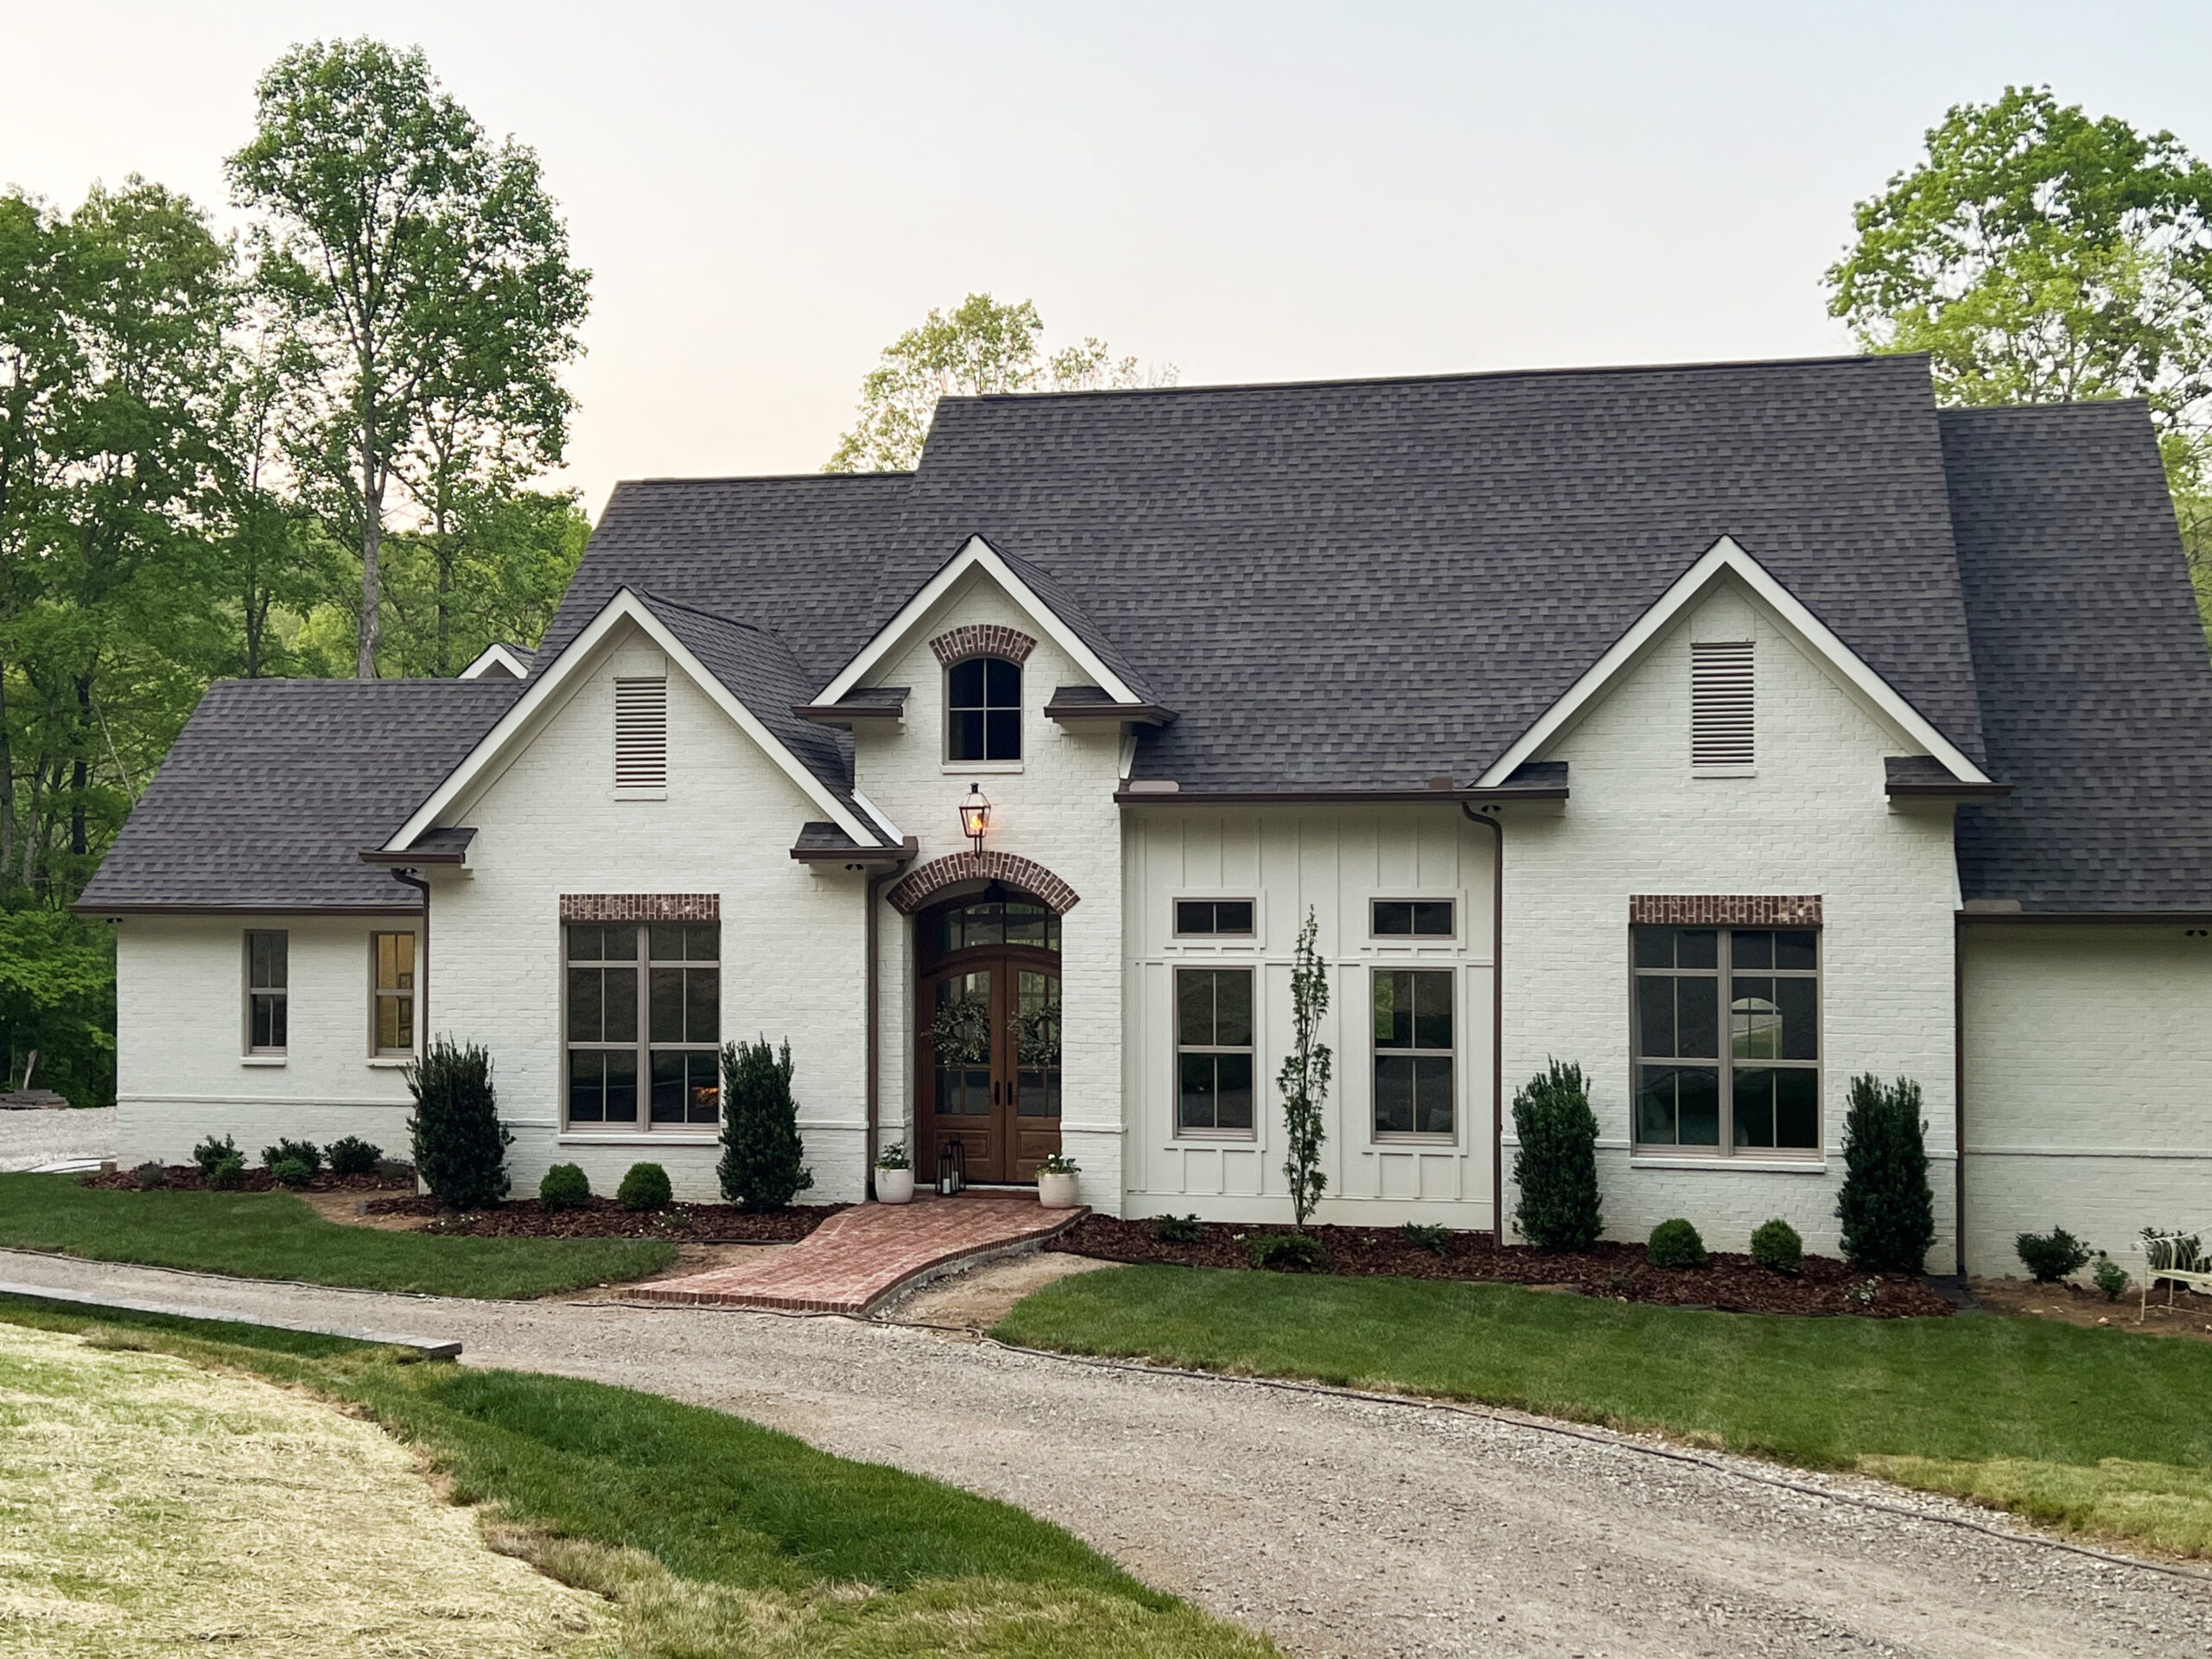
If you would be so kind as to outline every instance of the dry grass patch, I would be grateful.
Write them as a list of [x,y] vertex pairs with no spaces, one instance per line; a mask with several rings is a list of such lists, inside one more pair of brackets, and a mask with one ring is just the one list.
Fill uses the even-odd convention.
[[1916,1489],[1942,1493],[2133,1547],[2145,1546],[2184,1557],[2212,1557],[2212,1470],[2110,1458],[2088,1466],[2012,1459],[1961,1461],[1898,1457],[1862,1459],[1865,1471]]
[[443,1502],[405,1450],[372,1424],[271,1383],[134,1348],[121,1332],[105,1342],[0,1322],[0,1655],[152,1656],[216,1644],[224,1653],[439,1658],[567,1652],[601,1624],[596,1601],[487,1548],[472,1513]]

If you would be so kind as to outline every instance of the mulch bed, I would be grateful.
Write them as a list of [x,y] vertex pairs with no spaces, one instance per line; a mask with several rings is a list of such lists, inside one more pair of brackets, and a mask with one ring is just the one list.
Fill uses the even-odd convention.
[[[376,1173],[338,1176],[326,1169],[319,1171],[304,1187],[284,1190],[315,1192],[412,1192],[416,1184],[411,1168],[403,1174],[384,1175]],[[82,1176],[79,1185],[110,1191],[146,1190],[136,1168]],[[162,1190],[213,1191],[195,1164],[168,1166]],[[236,1185],[221,1190],[233,1192],[264,1192],[277,1190],[279,1185],[267,1168],[249,1167]]]
[[[1330,1257],[1326,1274],[1484,1281],[1570,1289],[1585,1295],[1674,1306],[1783,1314],[1929,1317],[1951,1314],[1952,1304],[1914,1275],[1868,1274],[1835,1259],[1807,1255],[1799,1274],[1788,1277],[1754,1264],[1747,1255],[1714,1252],[1705,1269],[1656,1268],[1647,1263],[1643,1246],[1603,1243],[1583,1253],[1548,1254],[1524,1246],[1496,1247],[1488,1233],[1452,1232],[1440,1254],[1408,1241],[1398,1229],[1315,1225],[1306,1230],[1321,1241]],[[1122,1220],[1091,1215],[1047,1243],[1045,1249],[1112,1261],[1255,1270],[1249,1245],[1262,1235],[1292,1230],[1279,1227],[1201,1223],[1199,1239],[1187,1243],[1161,1240],[1154,1220]],[[1871,1281],[1878,1286],[1870,1301],[1847,1293],[1864,1290]]]
[[665,1211],[629,1211],[611,1198],[594,1196],[584,1208],[547,1211],[534,1198],[512,1200],[476,1211],[459,1212],[444,1208],[435,1198],[410,1195],[372,1200],[363,1207],[366,1213],[431,1217],[428,1231],[477,1236],[563,1238],[600,1237],[656,1237],[680,1243],[785,1243],[804,1238],[845,1205],[794,1206],[778,1211],[749,1212],[725,1204],[674,1204]]

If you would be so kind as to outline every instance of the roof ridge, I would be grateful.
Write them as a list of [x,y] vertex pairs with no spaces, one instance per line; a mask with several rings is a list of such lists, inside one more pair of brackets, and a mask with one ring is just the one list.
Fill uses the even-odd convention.
[[912,470],[873,470],[850,473],[715,474],[691,475],[653,475],[617,480],[614,488],[709,483],[772,483],[880,481],[899,480],[910,480],[916,475]]

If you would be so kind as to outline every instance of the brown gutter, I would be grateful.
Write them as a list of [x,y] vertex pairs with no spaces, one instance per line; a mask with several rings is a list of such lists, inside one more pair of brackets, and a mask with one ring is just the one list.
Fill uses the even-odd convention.
[[416,906],[401,904],[370,905],[268,904],[238,903],[207,904],[87,903],[80,901],[70,906],[72,913],[87,917],[107,918],[137,915],[217,916],[240,915],[276,917],[295,915],[359,916],[366,917],[412,915],[419,913]]
[[430,942],[429,886],[427,880],[411,869],[394,868],[388,873],[397,880],[419,892],[422,899],[419,958],[416,964],[420,1027],[416,1033],[416,1052],[418,1057],[427,1052],[430,1023]]
[[1175,710],[1156,703],[1068,702],[1050,702],[1042,709],[1046,717],[1060,721],[1126,721],[1153,725],[1168,724],[1178,717]]
[[1955,916],[1954,954],[1955,1236],[1955,1269],[1963,1286],[1967,1269],[1965,1245],[1967,1192],[1966,1173],[1966,1068],[1963,1014],[1965,915]]
[[464,849],[450,851],[415,849],[391,852],[381,849],[366,849],[357,854],[360,862],[373,866],[413,868],[425,865],[459,866],[467,862],[467,852]]
[[1492,1047],[1493,1217],[1493,1247],[1503,1247],[1504,1227],[1503,1211],[1503,836],[1502,822],[1495,817],[1480,816],[1463,801],[1462,811],[1469,821],[1489,827],[1496,837],[1493,864],[1493,1010]]
[[899,849],[898,861],[879,874],[870,875],[865,885],[865,1062],[867,1072],[864,1093],[867,1168],[863,1192],[868,1198],[874,1198],[874,1159],[879,1151],[880,1080],[880,988],[879,900],[885,885],[897,878],[918,849],[918,839],[909,836]]
[[1125,786],[1116,791],[1114,799],[1119,804],[1203,806],[1226,804],[1452,804],[1567,800],[1569,789],[1564,783],[1500,786],[1488,788],[1284,791],[1196,791],[1136,789]]

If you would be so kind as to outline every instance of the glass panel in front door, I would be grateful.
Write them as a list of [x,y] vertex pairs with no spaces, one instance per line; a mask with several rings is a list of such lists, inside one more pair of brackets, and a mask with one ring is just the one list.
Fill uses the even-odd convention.
[[1056,975],[1026,969],[1018,971],[1013,1032],[1019,1074],[1018,1113],[1019,1116],[1058,1118],[1061,1114],[1060,981]]
[[941,1116],[988,1116],[991,1109],[992,1083],[991,973],[988,969],[949,977],[938,982],[929,1033],[935,1058],[936,1077],[935,1111]]

